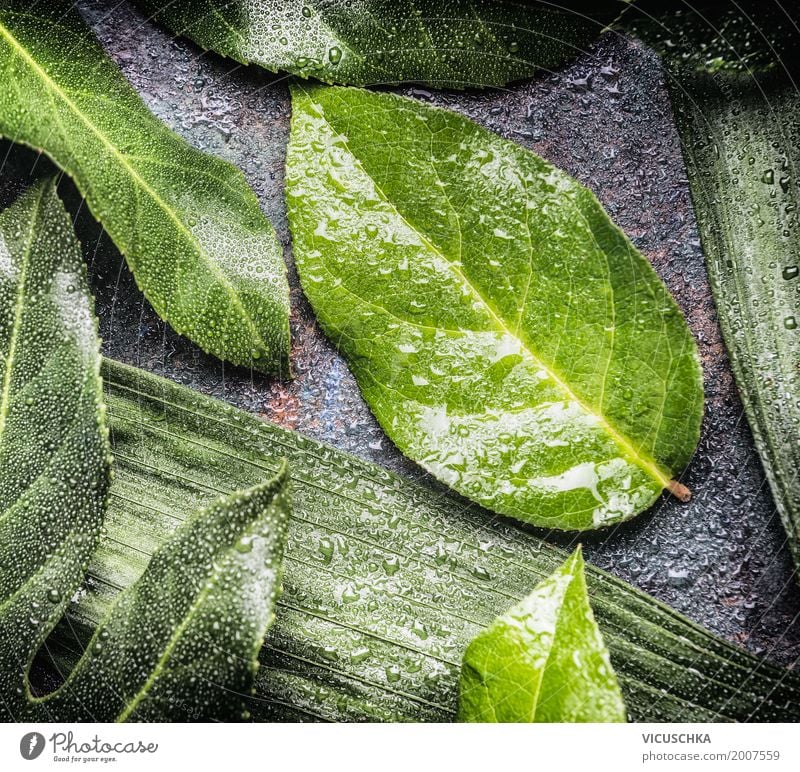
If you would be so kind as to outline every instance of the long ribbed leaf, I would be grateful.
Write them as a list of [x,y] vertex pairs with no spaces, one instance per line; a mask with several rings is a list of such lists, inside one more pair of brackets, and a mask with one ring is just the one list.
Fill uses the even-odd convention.
[[[260,657],[262,664],[249,710],[257,720],[451,720],[455,715],[461,659],[470,639],[563,562],[567,554],[532,535],[446,496],[152,375],[107,360],[104,372],[118,472],[112,488],[107,537],[94,557],[87,592],[72,609],[71,624],[89,635],[119,591],[137,579],[152,553],[179,521],[216,496],[265,478],[286,458],[292,473],[293,514],[290,522],[283,593],[275,622]],[[587,574],[591,603],[634,720],[795,720],[800,718],[800,677],[780,671],[711,635],[660,603],[592,567]],[[63,657],[76,645],[62,629]]]
[[84,579],[84,568],[96,544],[102,522],[109,479],[109,455],[99,374],[99,343],[82,258],[68,216],[56,194],[53,181],[38,184],[0,215],[0,703],[8,720],[20,716],[28,693],[27,671],[39,647],[63,613],[71,597]]
[[347,88],[295,86],[287,170],[287,193],[295,256],[303,288],[329,337],[345,356],[373,413],[401,450],[454,489],[490,509],[544,527],[568,529],[597,528],[632,517],[647,508],[665,488],[688,494],[670,479],[686,465],[698,440],[704,402],[697,348],[677,305],[650,265],[612,221],[588,189],[535,154],[480,127],[460,115],[402,97]]
[[587,592],[583,558],[579,547],[560,568],[537,585],[528,596],[501,615],[471,641],[465,654],[459,691],[459,721],[500,723],[626,722],[624,702],[601,635],[593,616]]
[[0,134],[44,152],[73,178],[92,210],[126,258],[141,289],[160,316],[207,351],[236,364],[249,365],[268,372],[288,373],[288,290],[281,250],[273,229],[240,172],[231,165],[193,149],[156,119],[105,52],[69,0],[32,3],[25,0],[4,0],[0,9]]
[[335,0],[138,0],[137,5],[173,32],[187,36],[202,46],[244,63],[254,63],[274,72],[282,70],[331,83],[358,85],[412,81],[450,87],[500,85],[526,77],[541,69],[552,69],[579,54],[598,35],[617,8],[615,2],[598,15],[594,3],[569,0],[556,4],[545,2],[516,3],[503,0]]
[[616,23],[619,28],[643,41],[661,53],[669,67],[713,73],[726,71],[744,73],[796,70],[798,66],[796,47],[799,34],[795,5],[776,0],[621,0],[627,4]]
[[800,566],[800,220],[800,100],[796,87],[787,80],[763,76],[754,82],[749,76],[685,72],[673,94],[694,202],[720,322],[750,424],[796,563]]

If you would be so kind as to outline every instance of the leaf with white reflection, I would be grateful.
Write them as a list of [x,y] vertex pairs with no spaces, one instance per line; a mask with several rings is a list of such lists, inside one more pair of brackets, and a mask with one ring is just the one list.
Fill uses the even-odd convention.
[[297,264],[303,287],[325,330],[347,359],[374,414],[400,449],[458,492],[491,509],[543,527],[581,529],[601,527],[630,518],[650,506],[665,488],[686,499],[688,490],[672,478],[685,467],[697,443],[704,403],[697,347],[674,300],[651,267],[584,186],[543,159],[456,114],[392,94],[296,85],[287,169],[288,208]]

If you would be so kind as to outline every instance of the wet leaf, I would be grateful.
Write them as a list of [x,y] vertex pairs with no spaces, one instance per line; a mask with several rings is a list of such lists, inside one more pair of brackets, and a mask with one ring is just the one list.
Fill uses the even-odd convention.
[[470,643],[464,656],[459,696],[459,720],[470,722],[554,723],[561,722],[626,722],[625,706],[602,636],[592,613],[587,591],[582,554],[579,547],[563,565],[541,583],[524,599],[495,620]]
[[153,116],[111,60],[68,0],[31,4],[22,0],[11,0],[0,7],[0,71],[4,85],[0,93],[0,134],[44,152],[73,178],[92,211],[125,256],[140,288],[161,317],[205,350],[239,365],[250,365],[266,372],[288,374],[288,289],[281,251],[274,232],[242,174],[229,164],[193,149]]
[[560,3],[457,0],[442,3],[413,0],[360,0],[355,5],[347,0],[193,0],[165,3],[155,0],[138,0],[138,6],[175,33],[185,35],[201,45],[242,63],[254,63],[274,72],[282,70],[331,83],[362,85],[408,81],[428,83],[436,86],[461,88],[471,85],[500,85],[529,76],[541,69],[550,70],[582,53],[619,9],[614,2],[598,13],[596,4],[575,0]]
[[796,563],[800,565],[800,336],[800,240],[798,168],[800,164],[800,100],[794,83],[782,77],[695,73],[683,72],[671,98],[678,107],[678,125],[709,276],[725,340],[750,425]]
[[68,721],[226,719],[240,717],[266,629],[274,614],[288,514],[287,475],[283,466],[274,481],[226,496],[191,518],[173,535],[171,529],[137,581],[118,597],[87,647],[83,657],[60,689],[44,698],[33,697],[28,675],[32,661],[84,580],[86,568],[97,545],[106,504],[110,460],[99,370],[99,342],[81,254],[68,216],[56,194],[53,180],[36,186],[0,216],[0,459],[0,700],[7,720]]
[[[59,633],[58,661],[67,667],[114,600],[118,589],[137,580],[152,553],[179,522],[224,492],[248,486],[274,473],[283,457],[291,469],[293,507],[287,543],[284,586],[275,621],[261,654],[255,694],[248,706],[254,720],[318,720],[443,721],[455,719],[462,657],[472,638],[562,564],[568,555],[541,539],[456,498],[400,478],[384,470],[157,377],[107,360],[104,372],[117,468],[107,520],[108,535],[92,559],[90,579]],[[608,648],[632,720],[722,720],[787,721],[800,719],[800,675],[775,668],[699,628],[671,609],[590,565],[586,573],[594,613]]]
[[629,518],[650,506],[665,487],[686,498],[688,491],[670,479],[686,465],[698,441],[703,397],[697,350],[680,311],[651,266],[609,218],[590,190],[536,155],[481,128],[461,116],[401,97],[351,89],[295,86],[287,170],[287,197],[296,259],[303,287],[326,333],[346,357],[364,395],[384,429],[403,452],[460,493],[493,510],[541,526],[565,529],[597,528]]
[[750,73],[772,71],[797,70],[796,46],[800,35],[791,10],[779,2],[764,2],[760,0],[695,0],[691,4],[678,0],[630,0],[616,25],[660,52],[668,66],[713,73],[724,72]]
[[7,721],[17,718],[26,701],[28,667],[43,640],[61,617],[71,597],[81,583],[101,527],[109,478],[109,454],[99,371],[99,343],[82,258],[68,216],[56,194],[52,179],[33,188],[0,215],[0,701]]
[[622,18],[621,24],[660,52],[668,72],[666,82],[673,103],[710,280],[732,366],[761,460],[786,531],[795,563],[800,567],[800,276],[799,202],[797,169],[800,162],[800,106],[796,86],[800,32],[788,9],[777,3],[743,0],[733,3],[711,0],[691,4],[637,0]]
[[274,618],[275,603],[279,590],[289,505],[285,464],[272,481],[221,498],[183,524],[152,557],[140,579],[119,596],[105,619],[100,623],[83,656],[59,690],[33,704],[33,714],[42,720],[77,721],[196,721],[240,718],[258,666],[257,657],[267,629]]

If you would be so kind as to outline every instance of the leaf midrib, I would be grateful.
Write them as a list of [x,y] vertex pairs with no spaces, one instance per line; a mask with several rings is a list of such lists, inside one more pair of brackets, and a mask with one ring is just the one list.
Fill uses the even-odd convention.
[[193,244],[199,256],[206,256],[205,262],[214,275],[227,290],[234,305],[242,314],[255,339],[265,351],[269,349],[256,327],[254,322],[228,278],[214,261],[208,258],[203,248],[183,223],[174,210],[145,180],[103,132],[98,128],[91,121],[59,85],[37,62],[34,58],[4,24],[0,21],[0,33],[40,79],[48,90],[62,101],[72,112],[109,150],[129,176],[166,214],[186,240]]
[[[670,477],[662,471],[655,460],[636,449],[628,438],[614,427],[603,414],[597,411],[577,396],[567,383],[549,364],[544,362],[532,349],[528,341],[513,331],[502,319],[492,305],[477,289],[457,265],[453,263],[439,247],[429,240],[425,233],[417,227],[403,214],[386,194],[373,176],[366,171],[360,159],[350,148],[347,138],[332,125],[325,116],[323,107],[314,101],[319,109],[317,113],[326,124],[342,141],[344,146],[358,167],[373,184],[377,192],[409,229],[419,236],[423,244],[446,263],[461,282],[485,308],[498,331],[518,341],[522,350],[540,367],[547,372],[549,376],[571,401],[575,402],[585,413],[597,420],[614,441],[623,449],[636,464],[660,484],[664,489],[673,486]],[[308,98],[313,99],[303,85],[296,86],[305,93]]]
[[555,619],[552,637],[536,688],[535,694],[531,704],[529,722],[532,723],[536,722],[536,715],[538,711],[548,665],[552,658],[556,644],[556,640],[559,628],[559,624],[564,607],[568,590],[575,578],[572,563],[572,558],[570,558],[563,568],[565,569],[569,564],[569,577],[561,593],[558,610],[555,615]]
[[10,405],[10,397],[12,374],[23,314],[24,302],[27,289],[27,276],[34,237],[34,230],[39,218],[45,187],[43,186],[40,190],[34,204],[21,264],[17,291],[15,300],[14,313],[2,387],[2,396],[0,400],[0,446],[2,445],[5,428]]

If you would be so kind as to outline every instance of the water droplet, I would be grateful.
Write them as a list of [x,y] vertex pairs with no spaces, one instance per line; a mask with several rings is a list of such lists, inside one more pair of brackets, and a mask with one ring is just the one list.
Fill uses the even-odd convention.
[[371,653],[370,649],[366,646],[362,646],[355,649],[350,652],[349,657],[350,661],[354,664],[358,664],[362,662],[368,658]]
[[789,330],[793,330],[797,328],[798,324],[796,318],[793,316],[787,316],[784,320],[784,327]]
[[331,562],[334,549],[334,543],[329,539],[326,538],[321,540],[318,548],[323,560],[326,565]]
[[492,577],[489,571],[479,565],[473,568],[472,572],[475,577],[484,580],[490,580]]
[[688,571],[684,569],[669,568],[668,571],[668,584],[673,587],[684,587],[692,583]]
[[329,48],[328,57],[331,64],[336,65],[341,61],[342,56],[342,52],[340,48],[336,46]]

